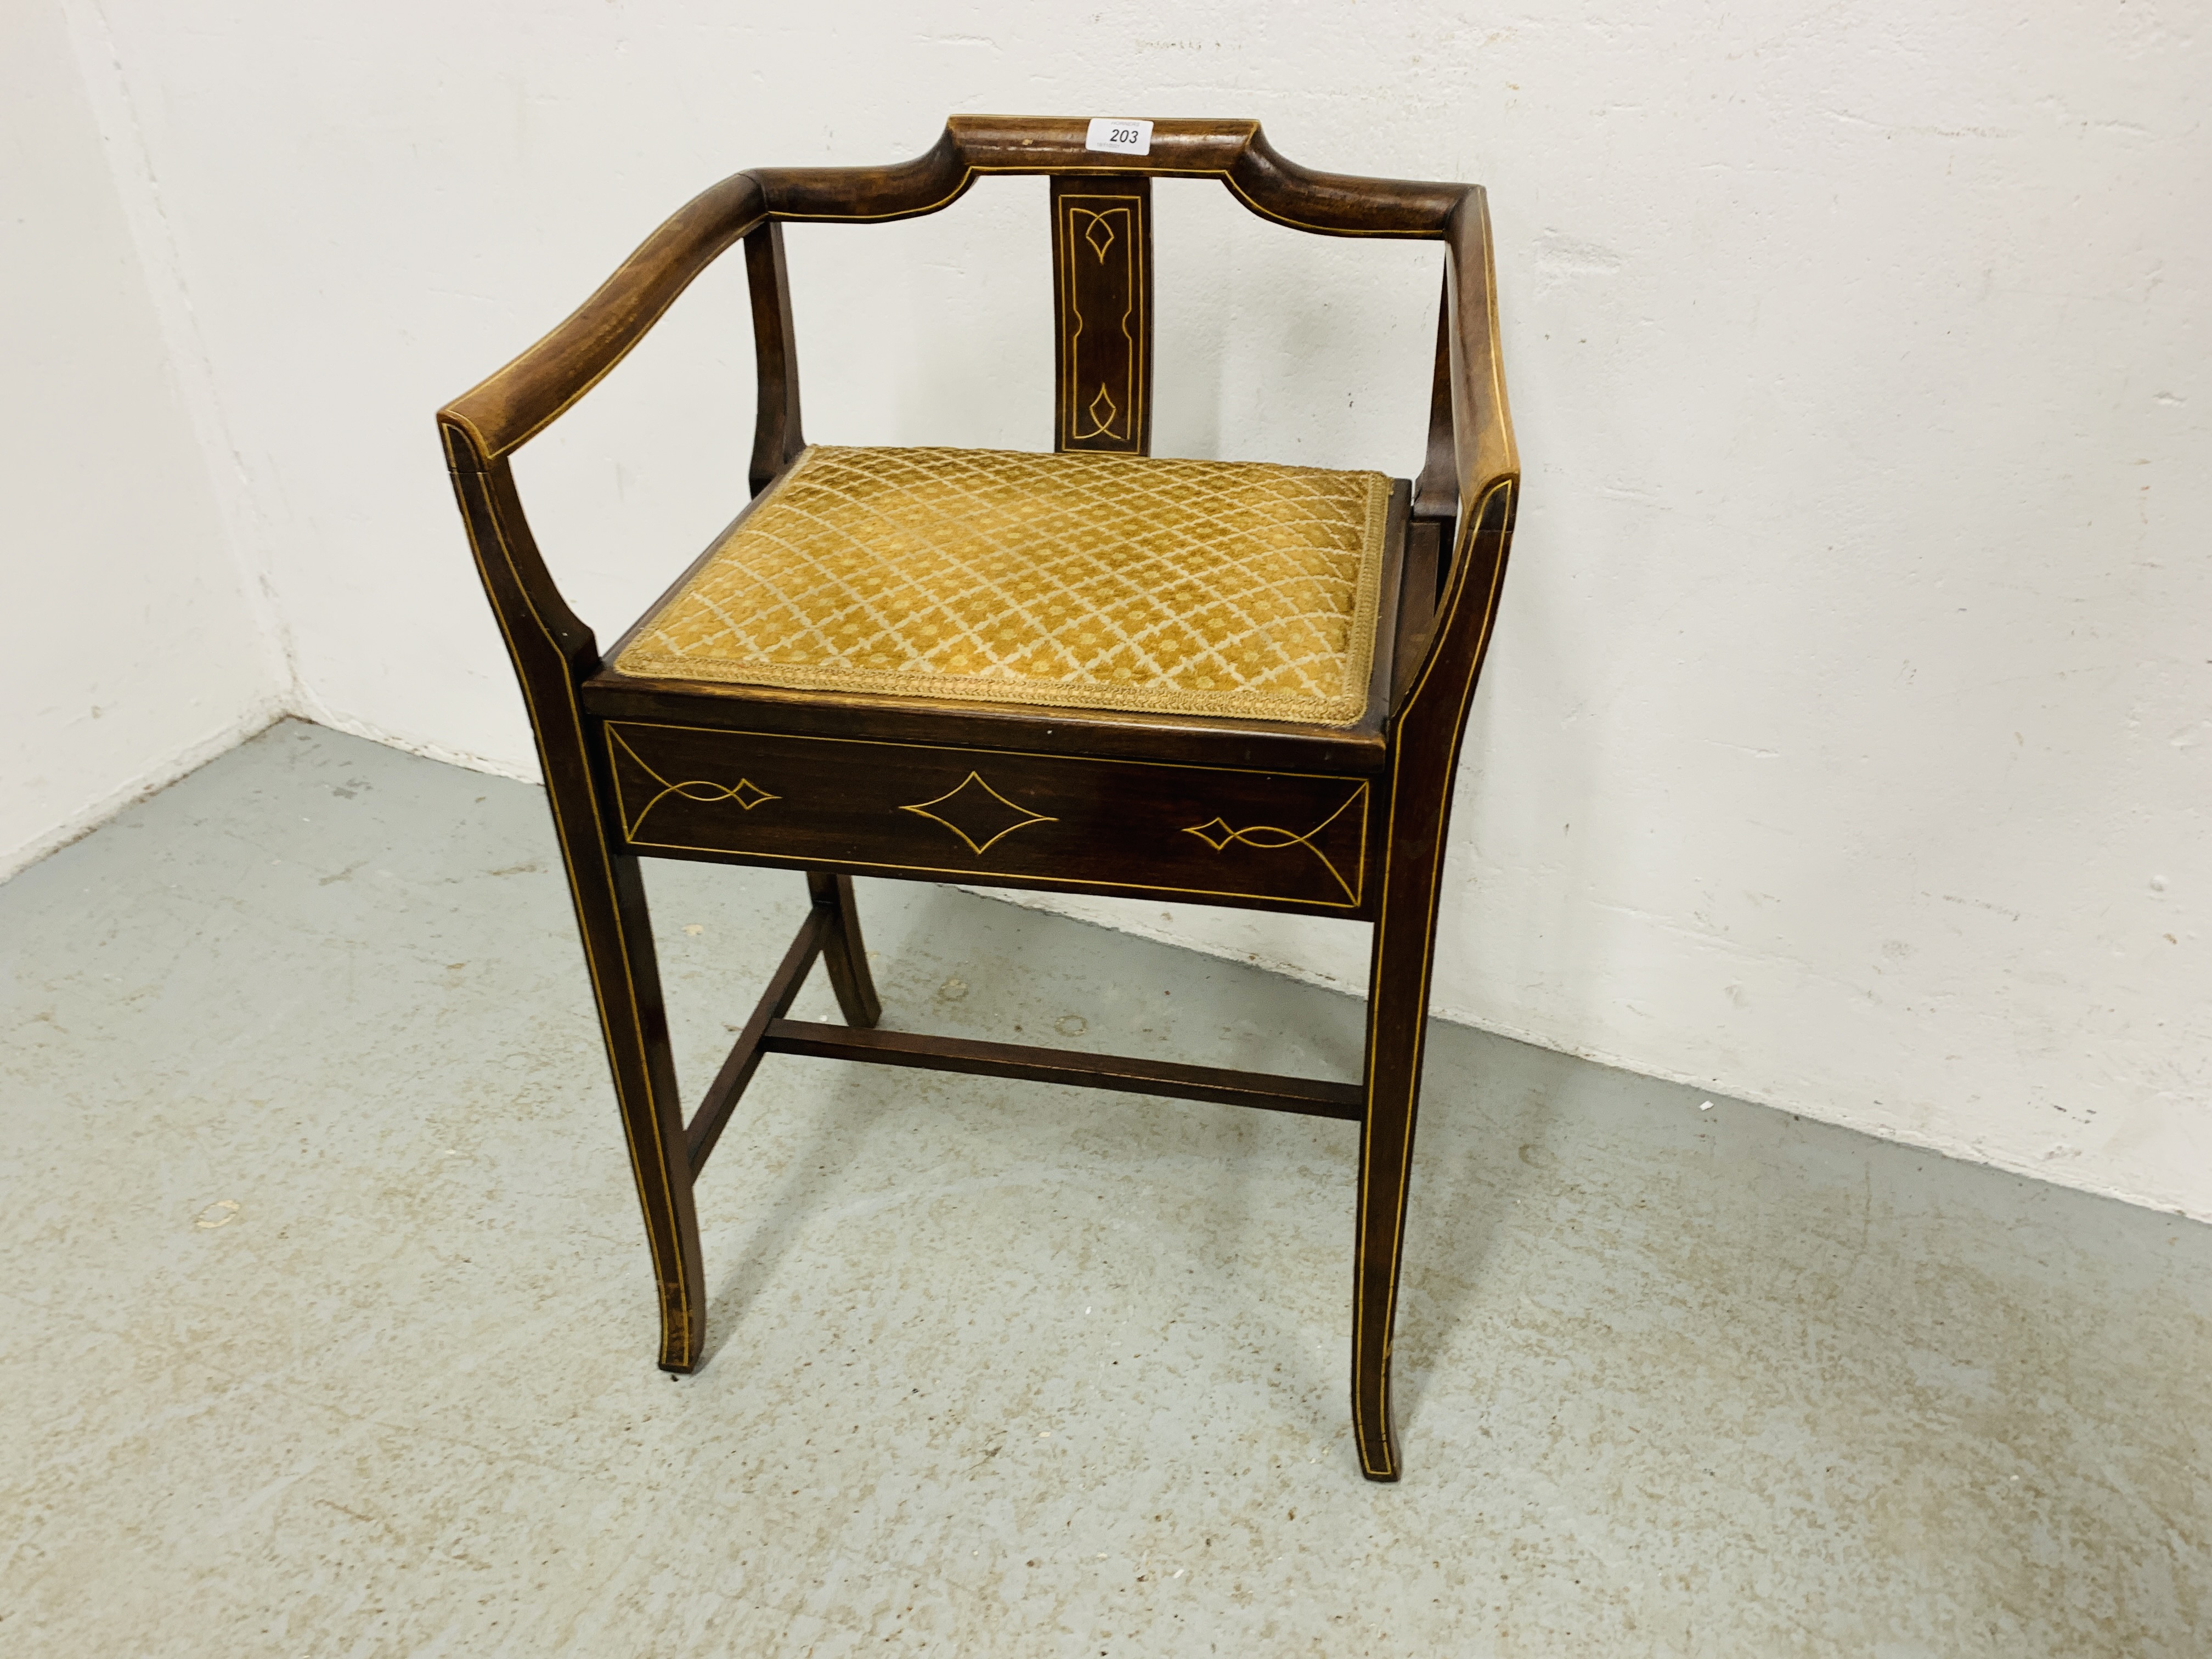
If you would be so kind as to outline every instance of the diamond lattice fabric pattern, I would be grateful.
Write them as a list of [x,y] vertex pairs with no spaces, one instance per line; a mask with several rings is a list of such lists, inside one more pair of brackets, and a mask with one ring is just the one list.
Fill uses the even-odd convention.
[[1102,454],[818,447],[807,450],[620,653],[614,665],[627,675],[1041,705],[1197,714],[1350,725],[1363,713],[1371,663],[1390,482],[1379,473]]

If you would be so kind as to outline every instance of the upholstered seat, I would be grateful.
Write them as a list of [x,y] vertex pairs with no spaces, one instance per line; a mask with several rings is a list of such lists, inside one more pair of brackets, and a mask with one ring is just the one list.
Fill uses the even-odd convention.
[[717,544],[615,658],[626,675],[1017,703],[1352,724],[1367,702],[1390,482],[1381,473],[1095,453],[812,447]]

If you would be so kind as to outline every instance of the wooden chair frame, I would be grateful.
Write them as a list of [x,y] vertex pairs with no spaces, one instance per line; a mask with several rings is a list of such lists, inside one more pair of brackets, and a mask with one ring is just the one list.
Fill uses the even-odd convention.
[[[1083,119],[956,117],[927,154],[899,166],[740,172],[668,219],[566,322],[438,415],[451,474],[478,569],[526,701],[593,986],[659,1291],[661,1367],[686,1373],[702,1362],[706,1298],[693,1184],[764,1054],[810,1054],[1267,1107],[1359,1124],[1352,1375],[1354,1436],[1365,1474],[1394,1480],[1401,1468],[1390,1407],[1390,1353],[1447,824],[1461,738],[1496,614],[1514,520],[1519,475],[1500,366],[1490,228],[1480,186],[1331,176],[1285,161],[1251,121],[1157,121],[1146,156],[1089,150]],[[1373,684],[1365,716],[1351,727],[915,699],[623,676],[563,600],[533,543],[507,459],[608,374],[710,261],[744,242],[757,348],[759,408],[749,480],[757,498],[805,449],[781,223],[884,222],[943,210],[984,174],[1052,174],[1059,311],[1060,448],[1149,449],[1151,177],[1217,178],[1253,213],[1306,233],[1441,240],[1445,258],[1426,456],[1416,480],[1396,485]],[[1374,924],[1364,1079],[1358,1085],[883,1031],[853,901],[851,871],[1346,915]],[[804,925],[695,1114],[686,1120],[678,1092],[639,860],[650,854],[803,869],[812,900]],[[899,812],[833,811],[856,771],[896,773],[893,786],[923,790],[964,769],[1026,823],[1082,823],[1100,799],[1243,860],[1232,894],[1163,875],[1180,851],[1133,862],[1120,836],[994,858],[917,796]],[[1121,357],[1085,359],[1113,330],[1074,337],[1090,281],[1072,236],[1126,207],[1133,234],[1099,301],[1124,307]],[[821,783],[830,805],[803,827],[766,828],[754,775]],[[1246,839],[1239,815],[1317,813],[1348,787],[1329,850],[1287,828]],[[823,962],[847,1025],[792,1022],[787,1012],[815,960]],[[911,838],[932,816],[975,851],[972,868],[943,841],[918,853]],[[1070,391],[1103,372],[1126,392],[1080,407]],[[640,768],[669,804],[645,835]]]

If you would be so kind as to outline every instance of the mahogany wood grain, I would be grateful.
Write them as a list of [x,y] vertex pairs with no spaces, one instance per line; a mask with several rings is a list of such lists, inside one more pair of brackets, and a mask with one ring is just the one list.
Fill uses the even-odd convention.
[[1390,1367],[1393,1330],[1429,1004],[1438,900],[1459,744],[1496,611],[1512,523],[1514,484],[1502,479],[1480,498],[1465,554],[1455,561],[1435,648],[1407,694],[1395,726],[1391,800],[1380,843],[1380,899],[1371,946],[1365,1082],[1368,1108],[1362,1131],[1356,1235],[1352,1387],[1355,1437],[1364,1471],[1373,1480],[1396,1480],[1401,1468],[1391,1409]]
[[1459,503],[1459,477],[1455,441],[1455,414],[1452,398],[1452,363],[1455,344],[1452,324],[1450,273],[1447,267],[1439,301],[1437,330],[1431,386],[1430,421],[1423,465],[1413,485],[1413,511],[1417,522],[1442,526],[1448,538],[1457,516]]
[[1055,304],[1055,449],[1135,454],[1150,453],[1154,324],[1151,179],[1141,174],[1054,176],[1049,185]]
[[1316,775],[1109,760],[1049,749],[982,750],[611,720],[602,725],[623,848],[635,854],[1155,898],[1162,901],[1364,916],[1376,781],[1355,775]]
[[545,576],[504,461],[484,471],[456,466],[453,476],[471,549],[525,694],[600,1020],[618,1108],[638,1188],[659,1300],[661,1367],[689,1371],[701,1357],[705,1304],[703,1273],[690,1168],[653,941],[639,863],[608,836],[606,811],[612,794],[600,743],[574,692],[595,657],[592,635],[555,598],[543,611],[531,599],[531,583]]
[[754,445],[749,471],[749,485],[756,497],[805,450],[794,326],[781,222],[771,220],[753,229],[744,239],[750,297],[755,327],[758,392]]
[[866,959],[866,953],[851,878],[848,873],[810,869],[806,876],[815,911],[828,914],[830,927],[823,943],[823,963],[842,1012],[848,1024],[860,1028],[873,1027],[881,1017],[881,1005]]
[[1042,708],[855,693],[816,692],[702,681],[642,680],[603,668],[579,687],[586,708],[605,720],[667,720],[707,726],[975,748],[1049,747],[1111,759],[1225,766],[1250,770],[1374,774],[1387,769],[1389,748],[1381,724],[1342,728],[1105,710]]
[[1239,1105],[1357,1121],[1362,1115],[1362,1089],[1357,1085],[1113,1055],[777,1019],[769,1022],[761,1046],[764,1052],[810,1055],[1033,1081],[1074,1085],[1109,1091]]

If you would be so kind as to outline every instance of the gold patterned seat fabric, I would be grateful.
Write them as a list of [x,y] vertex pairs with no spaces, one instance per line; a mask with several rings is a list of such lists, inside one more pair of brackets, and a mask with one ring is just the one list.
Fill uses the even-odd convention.
[[808,450],[717,545],[616,658],[617,671],[637,676],[1051,706],[1099,708],[1351,725],[1364,711],[1373,653],[1389,483],[1381,473],[1090,453],[816,447]]

